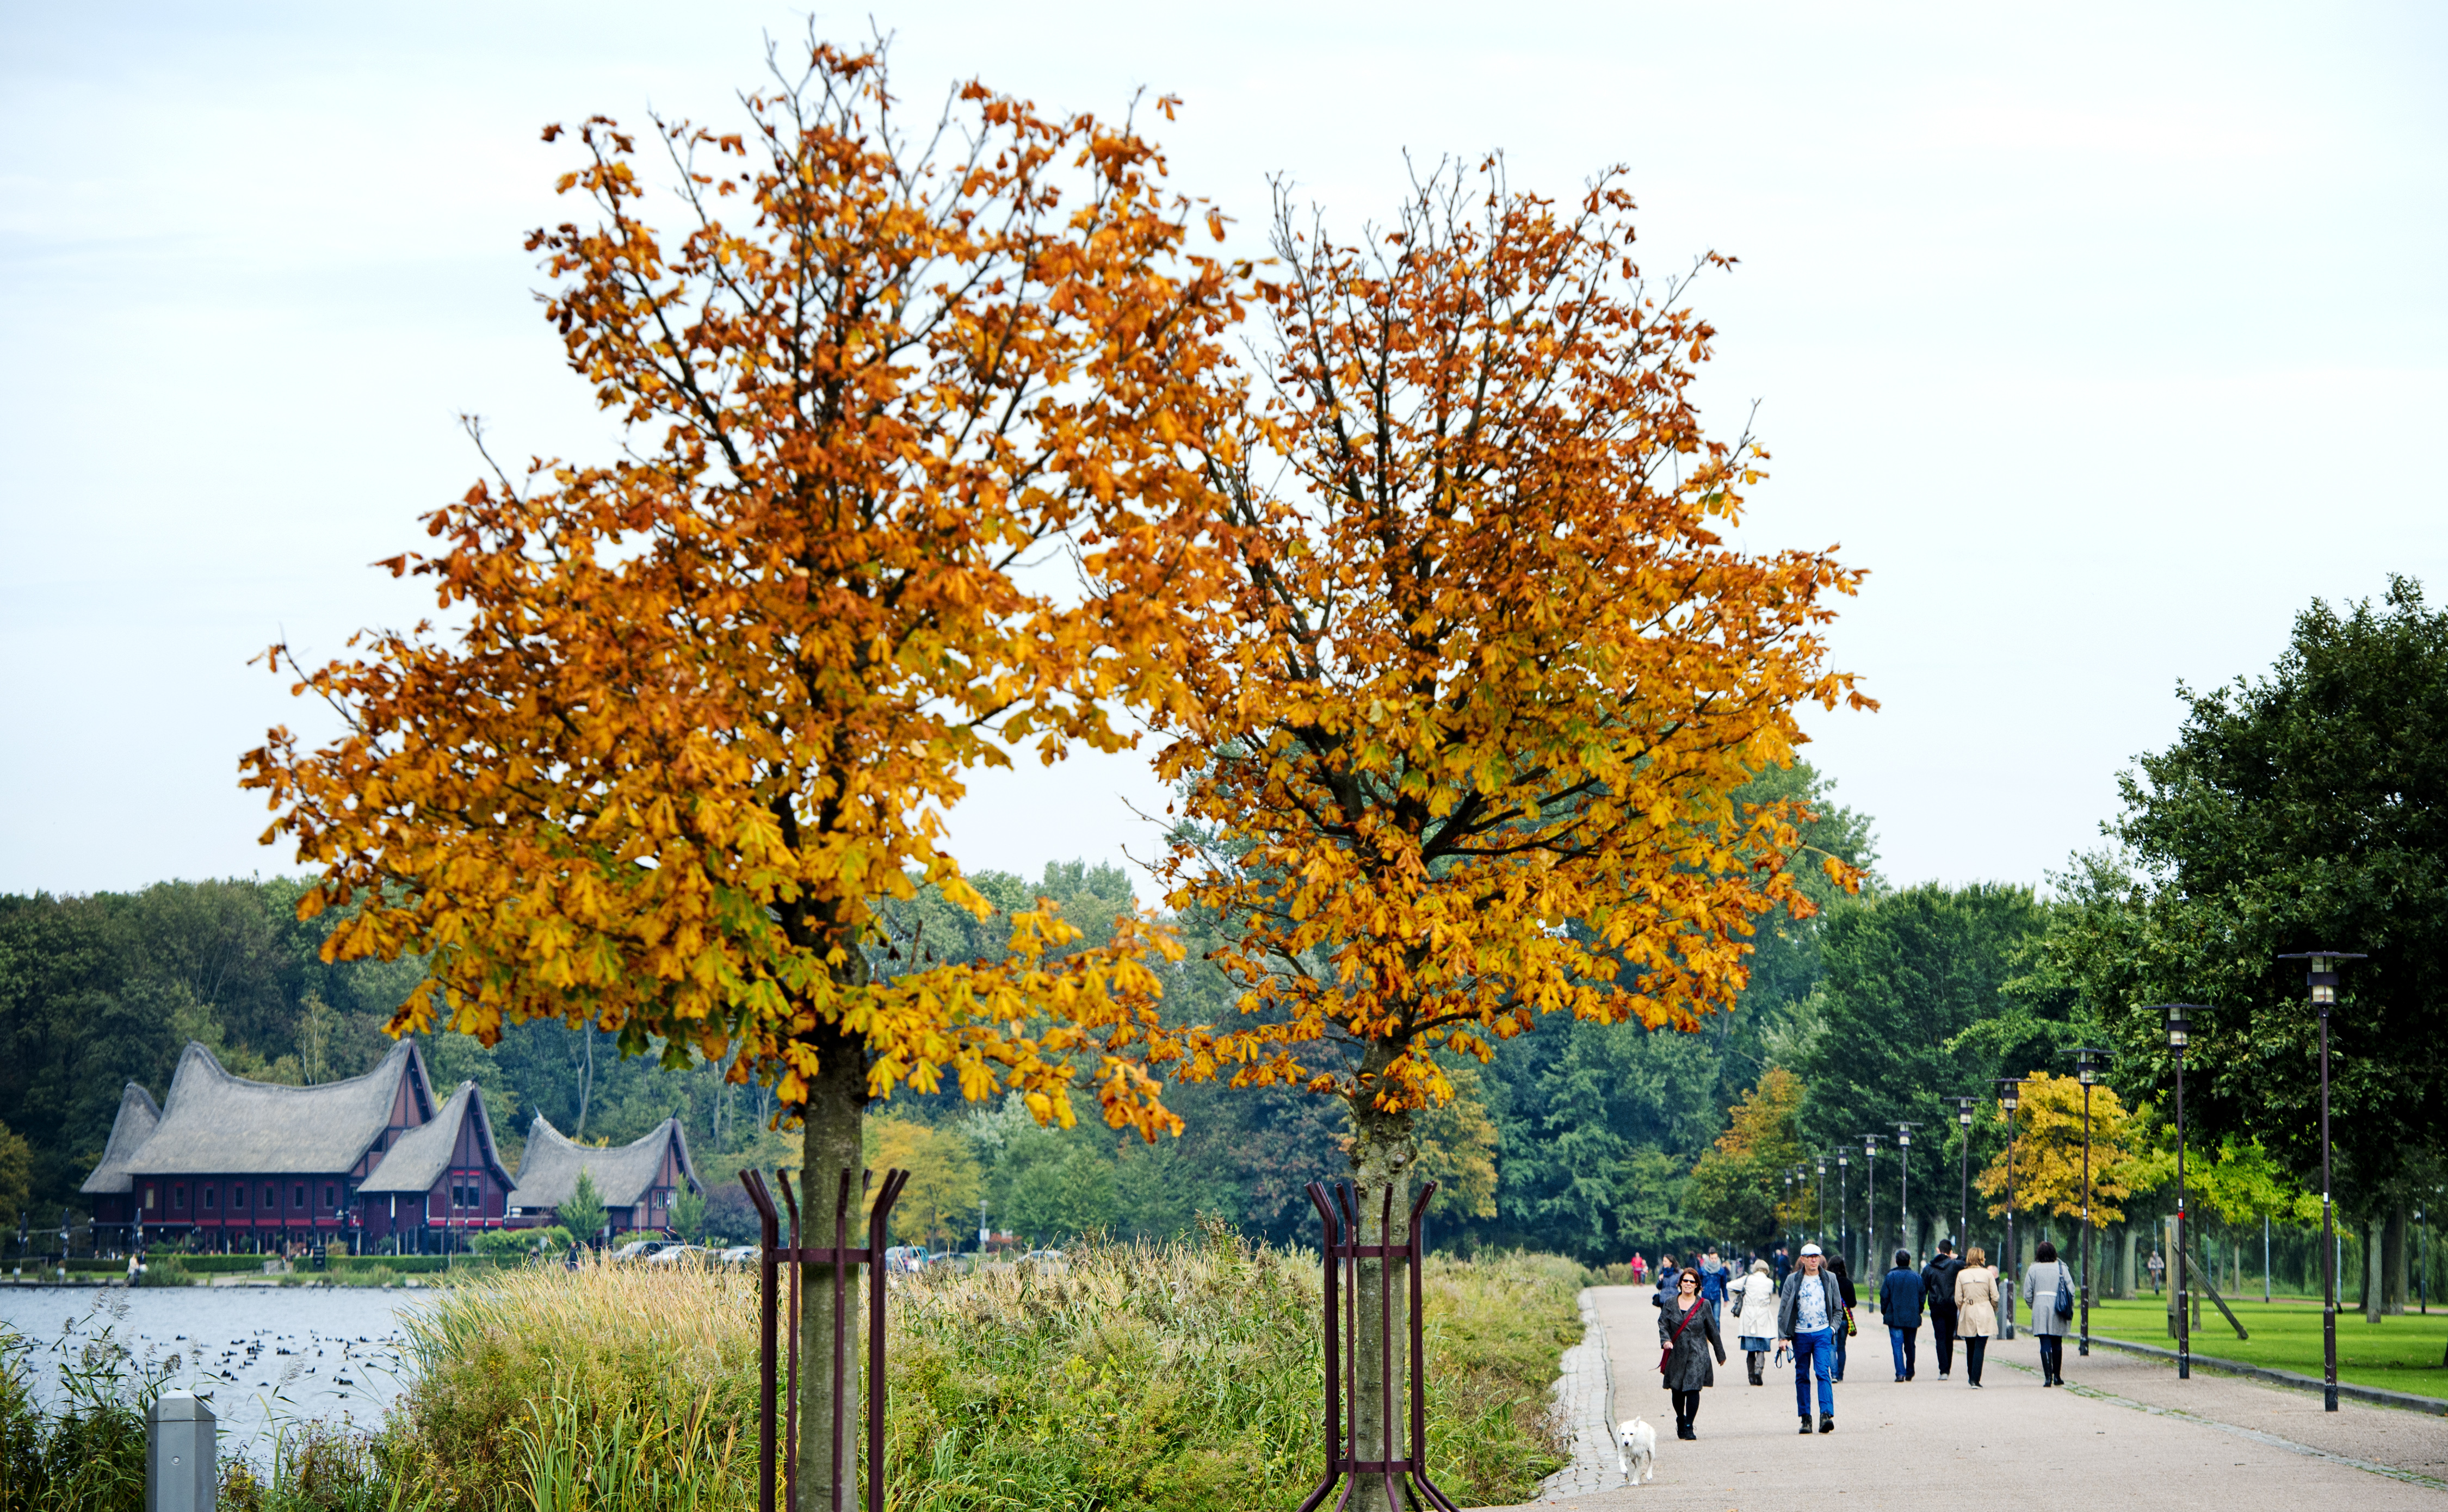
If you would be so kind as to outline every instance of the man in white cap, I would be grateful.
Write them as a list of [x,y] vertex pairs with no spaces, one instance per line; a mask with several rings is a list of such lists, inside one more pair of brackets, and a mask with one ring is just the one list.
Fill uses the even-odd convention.
[[1815,1372],[1818,1384],[1819,1433],[1828,1433],[1834,1430],[1833,1362],[1835,1330],[1846,1328],[1846,1317],[1836,1277],[1825,1272],[1825,1255],[1819,1245],[1810,1242],[1801,1250],[1800,1268],[1788,1275],[1779,1292],[1778,1335],[1791,1342],[1801,1434],[1811,1433],[1810,1383]]

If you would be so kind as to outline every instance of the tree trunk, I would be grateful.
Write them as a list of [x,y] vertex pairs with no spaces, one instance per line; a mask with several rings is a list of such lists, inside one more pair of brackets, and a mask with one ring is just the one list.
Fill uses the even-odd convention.
[[2381,1234],[2382,1311],[2393,1314],[2402,1314],[2406,1309],[2409,1276],[2407,1257],[2408,1209],[2401,1201],[2389,1208]]
[[2382,1313],[2381,1222],[2375,1216],[2364,1221],[2364,1256],[2362,1295],[2367,1323],[2378,1325]]
[[[1347,1345],[1353,1361],[1354,1400],[1349,1409],[1357,1460],[1373,1461],[1408,1453],[1408,1276],[1399,1264],[1388,1271],[1386,1262],[1363,1258],[1358,1264],[1356,1334]],[[1350,1106],[1354,1137],[1350,1153],[1360,1217],[1359,1242],[1368,1245],[1406,1243],[1416,1155],[1410,1112],[1380,1112],[1368,1101],[1384,1065],[1393,1058],[1389,1049],[1373,1044],[1363,1065],[1362,1091]],[[1350,1506],[1357,1512],[1400,1512],[1387,1504],[1383,1476],[1357,1477]],[[1384,1276],[1390,1307],[1380,1307],[1380,1275]]]
[[[832,1459],[834,1311],[833,1266],[810,1264],[800,1267],[798,1512],[846,1512],[860,1505],[858,1466],[859,1425],[860,1301],[854,1268],[845,1280],[842,1306],[844,1372],[842,1496],[836,1502]],[[805,1111],[802,1145],[802,1246],[832,1246],[841,1172],[851,1173],[846,1244],[863,1245],[865,1233],[860,1183],[864,1109],[867,1102],[867,1052],[863,1038],[840,1034],[828,1024],[812,1036],[821,1059]]]

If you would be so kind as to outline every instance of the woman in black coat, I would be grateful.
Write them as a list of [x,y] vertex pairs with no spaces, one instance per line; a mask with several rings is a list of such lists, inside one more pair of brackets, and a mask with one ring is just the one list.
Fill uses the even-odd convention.
[[1693,1426],[1702,1389],[1713,1385],[1712,1352],[1717,1365],[1726,1361],[1714,1308],[1702,1294],[1696,1271],[1685,1268],[1676,1280],[1674,1296],[1660,1308],[1659,1341],[1666,1349],[1662,1371],[1665,1385],[1672,1394],[1678,1440],[1697,1439]]

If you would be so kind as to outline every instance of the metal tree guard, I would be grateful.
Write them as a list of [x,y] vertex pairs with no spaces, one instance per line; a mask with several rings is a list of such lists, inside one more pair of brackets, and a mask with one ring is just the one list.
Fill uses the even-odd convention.
[[[1325,1242],[1322,1249],[1327,1466],[1325,1479],[1301,1505],[1300,1512],[1314,1512],[1339,1483],[1350,1478],[1335,1505],[1338,1512],[1348,1506],[1363,1476],[1381,1476],[1388,1508],[1424,1504],[1437,1512],[1459,1512],[1454,1503],[1428,1479],[1425,1458],[1422,1278],[1425,1211],[1438,1183],[1425,1182],[1410,1211],[1406,1243],[1360,1244],[1359,1194],[1346,1181],[1329,1188],[1312,1180],[1305,1189],[1322,1219]],[[1380,1260],[1377,1287],[1381,1358],[1389,1364],[1382,1376],[1382,1428],[1376,1460],[1362,1460],[1359,1441],[1357,1351],[1343,1349],[1344,1339],[1358,1340],[1359,1262],[1364,1259]],[[1397,1415],[1391,1357],[1393,1300],[1391,1268],[1398,1261],[1407,1269],[1409,1450],[1406,1457],[1395,1453]],[[1381,1194],[1381,1235],[1389,1230],[1393,1190],[1389,1184]],[[1407,1504],[1399,1488],[1407,1482],[1414,1492]]]
[[[759,1484],[759,1512],[775,1512],[777,1332],[784,1303],[777,1285],[782,1268],[788,1265],[787,1305],[790,1349],[787,1364],[788,1405],[782,1425],[780,1477],[787,1507],[797,1510],[800,1264],[831,1264],[832,1299],[831,1482],[834,1508],[849,1506],[850,1429],[847,1407],[850,1371],[848,1353],[849,1298],[853,1266],[869,1266],[866,1506],[869,1512],[884,1512],[885,1341],[886,1279],[883,1265],[889,1212],[909,1177],[907,1170],[887,1170],[869,1216],[869,1243],[863,1248],[848,1245],[851,1172],[840,1171],[835,1204],[834,1243],[825,1247],[801,1247],[801,1208],[787,1173],[776,1171],[788,1215],[790,1244],[779,1244],[781,1216],[760,1172],[742,1171],[740,1180],[759,1215],[761,1228]],[[863,1195],[870,1173],[861,1172],[860,1190]]]

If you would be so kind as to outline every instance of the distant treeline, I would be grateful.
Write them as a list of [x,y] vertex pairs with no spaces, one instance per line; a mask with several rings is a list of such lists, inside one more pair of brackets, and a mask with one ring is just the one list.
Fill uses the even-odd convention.
[[[12,1200],[0,1177],[0,1219],[28,1201],[36,1226],[54,1225],[104,1148],[124,1082],[136,1080],[161,1098],[183,1043],[201,1040],[239,1075],[295,1083],[340,1079],[369,1069],[390,1044],[383,1024],[422,974],[421,962],[322,964],[317,953],[329,921],[296,919],[298,882],[164,882],[136,894],[0,896],[0,1120],[29,1145],[29,1193]],[[1492,1064],[1454,1066],[1463,1098],[1422,1119],[1423,1167],[1442,1183],[1437,1231],[1444,1238],[1533,1247],[1597,1259],[1699,1234],[1684,1196],[1689,1172],[1788,1032],[1792,1007],[1817,986],[1820,921],[1764,920],[1744,1007],[1691,1035],[1558,1024],[1500,1046]],[[882,1135],[895,1123],[958,1142],[993,1226],[1048,1243],[1094,1227],[1123,1234],[1167,1235],[1212,1213],[1278,1240],[1311,1234],[1316,1225],[1303,1185],[1345,1175],[1341,1105],[1298,1090],[1179,1085],[1166,1099],[1187,1122],[1182,1137],[1149,1147],[1106,1129],[1083,1096],[1077,1128],[1042,1131],[1009,1109],[905,1092],[874,1110]],[[512,1026],[491,1049],[456,1033],[428,1036],[423,1046],[438,1086],[476,1080],[513,1168],[534,1112],[582,1140],[622,1142],[678,1114],[713,1194],[713,1229],[745,1236],[749,1211],[732,1194],[740,1165],[795,1163],[795,1139],[770,1130],[770,1094],[725,1084],[714,1065],[666,1070],[650,1058],[621,1059],[611,1034],[546,1022]],[[1112,918],[1134,902],[1129,872],[1077,861],[1048,865],[1037,879],[986,871],[969,879],[999,912],[980,921],[928,890],[890,911],[876,965],[889,971],[892,947],[946,956],[999,956],[1012,911],[1049,897],[1093,946],[1110,939]],[[1233,987],[1201,955],[1214,941],[1193,921],[1173,921],[1190,954],[1167,975],[1168,1016],[1183,1021],[1231,1015]],[[1809,843],[1861,864],[1871,860],[1867,820],[1829,803],[1807,767],[1765,777],[1749,797],[1811,796],[1822,811]],[[974,1231],[974,1206],[961,1222],[942,1214],[941,1236]]]

